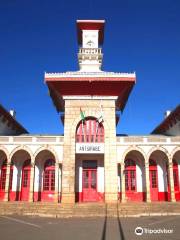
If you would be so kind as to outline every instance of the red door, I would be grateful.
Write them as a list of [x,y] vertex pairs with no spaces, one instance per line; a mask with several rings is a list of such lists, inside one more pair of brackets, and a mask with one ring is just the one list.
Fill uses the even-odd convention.
[[2,166],[1,168],[0,177],[0,200],[3,200],[5,195],[5,191],[6,177],[6,161],[5,161]]
[[175,162],[173,162],[173,171],[174,185],[175,197],[178,202],[180,200],[180,196],[179,181],[179,177],[178,168],[178,164]]
[[30,180],[30,170],[31,172],[30,160],[26,160],[24,164],[23,163],[22,171],[22,175],[21,190],[21,201],[28,201],[29,197]]
[[86,202],[92,202],[97,201],[97,169],[83,169],[83,201]]
[[133,170],[127,169],[129,170],[125,170],[125,185],[126,195],[129,200],[134,200],[134,194],[136,191],[136,170],[132,169]]
[[136,193],[136,166],[135,161],[131,160],[132,159],[127,159],[125,162],[125,185],[126,195],[127,199],[131,201],[136,200],[136,195],[135,197]]
[[149,173],[150,183],[150,187],[151,201],[158,201],[158,180],[157,165],[155,161],[151,160],[150,159]]
[[43,180],[43,186],[42,199],[40,200],[50,202],[54,200],[55,186],[55,161],[53,159],[49,159],[47,160],[46,160],[44,169]]

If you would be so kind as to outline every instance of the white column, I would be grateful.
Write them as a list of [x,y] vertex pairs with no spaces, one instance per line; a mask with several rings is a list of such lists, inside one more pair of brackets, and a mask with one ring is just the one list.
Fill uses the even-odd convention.
[[146,202],[151,202],[150,191],[150,185],[149,170],[149,160],[148,158],[145,162],[145,177],[146,191]]
[[5,194],[4,201],[8,201],[9,199],[9,191],[10,177],[10,173],[11,163],[8,162],[7,164],[6,173],[6,177],[5,190]]

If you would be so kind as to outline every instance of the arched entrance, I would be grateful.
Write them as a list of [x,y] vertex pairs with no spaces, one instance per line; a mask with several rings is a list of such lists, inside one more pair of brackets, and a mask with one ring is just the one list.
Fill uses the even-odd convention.
[[170,201],[170,191],[168,169],[168,163],[169,163],[167,155],[163,151],[159,150],[156,150],[152,152],[149,159],[149,169],[150,187],[151,201]]
[[[60,199],[60,194],[61,188],[60,190],[61,185],[59,181],[60,169],[58,169],[58,173],[56,176],[55,168],[56,160],[54,154],[49,150],[44,149],[37,154],[35,158],[35,170],[34,191],[34,201],[39,201],[50,202],[59,201]],[[57,183],[57,187],[56,189],[56,185]],[[58,199],[55,198],[58,197]]]
[[3,200],[5,196],[5,192],[6,178],[7,162],[7,158],[6,153],[2,150],[0,150],[0,200]]
[[22,149],[18,150],[13,154],[11,161],[10,176],[9,196],[9,200],[12,201],[28,201],[29,197],[30,178],[31,160],[30,154],[25,150],[24,149],[20,150]]
[[76,153],[75,180],[76,202],[89,202],[104,201],[104,151],[101,150],[104,148],[104,128],[102,122],[98,122],[96,118],[92,117],[88,117],[78,123],[76,130]]
[[145,161],[143,156],[142,153],[137,150],[133,150],[129,152],[128,153],[125,158],[125,168],[124,172],[125,182],[125,192],[127,201],[145,201],[146,199],[146,194],[145,175],[145,171],[144,167]]

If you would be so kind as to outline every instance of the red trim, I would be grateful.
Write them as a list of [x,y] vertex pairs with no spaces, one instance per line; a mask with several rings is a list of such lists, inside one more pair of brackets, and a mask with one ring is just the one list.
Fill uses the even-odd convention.
[[84,142],[88,143],[93,142],[104,142],[104,128],[102,123],[98,123],[97,119],[95,118],[86,118],[84,122],[80,121],[76,129],[76,142],[80,142],[80,143]]
[[45,78],[45,82],[47,83],[49,89],[50,95],[56,107],[57,111],[63,111],[64,109],[64,100],[61,98],[65,95],[86,95],[109,96],[119,96],[116,105],[120,110],[123,110],[124,108],[130,93],[135,83],[136,78],[134,77],[119,77],[114,78],[110,77],[107,78],[103,77],[93,77],[95,78],[89,77],[85,78],[79,77],[69,77],[47,78],[49,77]]
[[127,201],[145,201],[146,199],[146,192],[126,192],[126,197]]
[[20,192],[18,191],[15,192],[10,190],[9,195],[9,201],[20,201]]
[[82,44],[82,30],[99,30],[99,43],[102,44],[103,44],[104,34],[104,26],[105,22],[104,20],[98,21],[100,20],[94,21],[96,20],[91,21],[93,20],[87,20],[89,21],[85,20],[86,21],[81,20],[79,21],[77,21],[77,26],[78,42],[80,44]]
[[158,201],[170,201],[170,198],[168,192],[158,192]]
[[[83,199],[83,192],[76,192],[75,195],[75,201],[78,202],[84,202]],[[105,197],[104,193],[98,192],[97,191],[97,195],[96,202],[104,202]]]

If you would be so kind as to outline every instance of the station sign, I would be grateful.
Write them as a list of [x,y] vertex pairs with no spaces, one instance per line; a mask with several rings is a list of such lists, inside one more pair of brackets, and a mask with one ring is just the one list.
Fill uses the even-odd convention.
[[81,153],[96,154],[100,154],[104,153],[104,143],[76,143],[76,153]]

